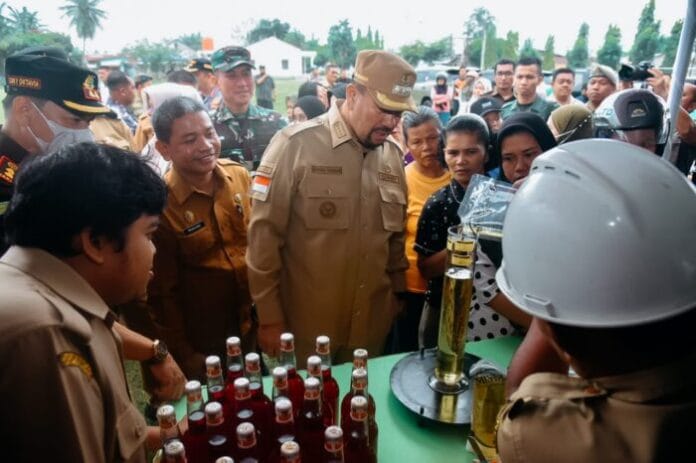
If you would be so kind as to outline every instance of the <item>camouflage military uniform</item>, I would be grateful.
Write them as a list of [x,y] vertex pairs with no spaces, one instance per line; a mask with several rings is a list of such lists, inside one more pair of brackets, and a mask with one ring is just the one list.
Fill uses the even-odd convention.
[[255,170],[258,166],[265,149],[276,132],[286,126],[286,122],[278,112],[250,104],[246,114],[242,115],[233,114],[224,104],[211,116],[217,132],[221,140],[221,158],[228,158],[241,163],[251,170]]

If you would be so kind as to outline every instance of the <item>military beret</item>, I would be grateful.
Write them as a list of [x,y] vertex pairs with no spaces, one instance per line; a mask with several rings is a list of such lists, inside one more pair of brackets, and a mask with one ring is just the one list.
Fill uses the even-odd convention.
[[39,98],[51,101],[67,110],[81,115],[106,114],[110,110],[102,103],[97,84],[97,77],[95,73],[75,65],[65,59],[66,55],[56,53],[50,50],[39,50],[35,47],[23,50],[8,57],[5,62],[6,76],[5,92],[9,95],[22,95]]

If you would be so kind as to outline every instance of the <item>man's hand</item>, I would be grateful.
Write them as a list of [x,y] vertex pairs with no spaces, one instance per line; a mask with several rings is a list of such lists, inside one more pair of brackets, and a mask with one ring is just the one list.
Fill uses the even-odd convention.
[[668,99],[668,94],[670,81],[669,76],[666,76],[659,68],[653,67],[647,71],[654,76],[646,79],[647,84],[651,86],[654,93],[666,100]]
[[277,323],[279,324],[261,325],[259,326],[257,336],[259,346],[264,353],[270,357],[278,357],[280,335],[286,331],[284,324]]
[[174,360],[170,353],[160,364],[154,364],[149,367],[156,384],[152,391],[154,397],[161,401],[176,401],[183,395],[186,379],[178,364]]

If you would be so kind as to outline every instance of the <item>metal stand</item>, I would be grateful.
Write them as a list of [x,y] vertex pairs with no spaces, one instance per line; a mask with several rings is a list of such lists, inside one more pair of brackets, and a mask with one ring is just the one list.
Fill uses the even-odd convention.
[[[468,380],[465,376],[458,384],[453,386],[442,383],[434,375],[436,360],[437,349],[424,349],[405,356],[393,367],[390,377],[390,383],[392,391],[398,400],[407,408],[422,418],[439,422],[461,425],[471,423],[472,398]],[[467,353],[464,359],[463,371],[467,374],[471,367],[479,358]]]

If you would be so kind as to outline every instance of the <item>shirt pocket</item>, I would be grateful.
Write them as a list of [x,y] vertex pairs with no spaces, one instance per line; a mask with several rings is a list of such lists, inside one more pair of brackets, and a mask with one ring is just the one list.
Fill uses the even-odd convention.
[[405,222],[406,198],[404,193],[401,189],[392,188],[382,185],[379,186],[381,200],[380,205],[384,229],[388,231],[399,232],[404,231]]
[[139,412],[134,406],[129,404],[126,409],[119,414],[116,424],[116,429],[119,451],[122,459],[126,461],[131,459],[137,452],[142,451],[144,440],[145,442],[147,431],[146,424]]
[[310,178],[306,181],[304,203],[304,218],[306,228],[312,230],[338,230],[347,229],[349,224],[349,204],[348,191],[345,185],[336,184],[332,184],[328,182],[321,182]]
[[212,231],[208,224],[204,224],[204,226],[188,235],[183,233],[179,237],[179,243],[184,260],[190,262],[197,262],[201,256],[214,247],[216,243],[216,241]]

